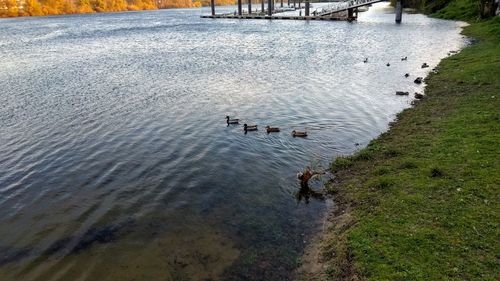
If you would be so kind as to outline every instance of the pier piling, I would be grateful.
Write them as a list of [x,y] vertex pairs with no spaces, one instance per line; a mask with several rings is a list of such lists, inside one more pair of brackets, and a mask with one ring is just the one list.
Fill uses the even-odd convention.
[[215,0],[211,0],[211,15],[214,16],[215,16]]
[[396,18],[395,19],[396,23],[401,23],[402,19],[402,5],[401,0],[398,0],[396,4],[396,9],[395,13]]
[[272,16],[272,1],[274,0],[268,0],[268,16]]
[[251,0],[248,0],[248,13],[251,14],[252,14],[252,4],[251,6],[252,2]]
[[310,15],[310,4],[309,0],[306,0],[305,5],[305,15],[306,17]]
[[241,16],[242,14],[242,0],[238,0],[237,4],[238,6],[238,15]]

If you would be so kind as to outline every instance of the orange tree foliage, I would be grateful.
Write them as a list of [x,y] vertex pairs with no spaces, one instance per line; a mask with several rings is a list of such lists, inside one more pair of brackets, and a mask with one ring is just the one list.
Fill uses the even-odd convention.
[[[215,0],[215,4],[218,5],[222,6],[225,5],[235,5],[237,2],[237,0]],[[202,6],[210,6],[210,0],[196,0],[200,2]],[[242,3],[248,3],[248,0],[242,0]],[[252,0],[252,3],[261,3],[259,2],[261,1],[257,2],[254,0]]]
[[[206,6],[210,5],[210,0],[0,0],[0,17],[32,16],[55,15],[81,13],[110,12],[144,10],[171,8],[184,8]],[[235,4],[236,0],[215,0],[217,5],[231,5]]]
[[[0,17],[32,16],[55,15],[81,13],[110,12],[126,11],[145,10],[172,8],[185,8],[206,6],[210,6],[210,0],[0,0]],[[215,0],[216,5],[234,5],[237,0]]]

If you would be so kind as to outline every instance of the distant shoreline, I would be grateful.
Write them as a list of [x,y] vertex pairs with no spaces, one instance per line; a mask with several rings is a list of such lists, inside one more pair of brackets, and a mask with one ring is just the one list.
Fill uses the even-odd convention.
[[[145,0],[124,0],[104,1],[90,0],[84,1],[66,0],[50,2],[40,2],[40,0],[22,0],[19,5],[9,5],[9,1],[0,2],[0,18],[33,17],[54,16],[80,14],[110,13],[115,12],[143,11],[148,10],[176,9],[191,8],[197,8],[209,6],[210,0],[165,0],[161,1]],[[235,0],[218,0],[215,5],[220,6],[235,4]]]

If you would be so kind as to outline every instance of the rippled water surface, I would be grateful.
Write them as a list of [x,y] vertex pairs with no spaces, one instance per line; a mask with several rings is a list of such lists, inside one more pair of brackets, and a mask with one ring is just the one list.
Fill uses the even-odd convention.
[[[296,173],[309,165],[324,166],[336,156],[352,152],[386,129],[395,114],[410,105],[412,97],[395,96],[395,90],[421,92],[423,88],[413,83],[413,79],[430,71],[419,67],[425,61],[433,67],[451,50],[456,50],[463,45],[458,23],[405,14],[401,25],[394,24],[394,15],[386,4],[378,4],[362,15],[357,22],[327,22],[200,19],[201,9],[173,10],[34,18],[0,19],[0,280],[292,280],[306,242],[317,229],[326,204],[319,200],[298,198]],[[224,118],[227,114],[260,126],[261,130],[244,134],[241,126],[226,126]],[[294,138],[289,134],[293,129],[308,130],[309,138]],[[266,134],[262,128],[267,124],[281,127],[282,133]]]

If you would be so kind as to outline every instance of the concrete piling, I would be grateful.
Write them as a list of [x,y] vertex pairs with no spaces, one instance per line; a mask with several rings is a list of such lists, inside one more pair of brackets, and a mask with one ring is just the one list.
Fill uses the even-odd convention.
[[396,4],[395,17],[396,24],[397,23],[401,23],[402,19],[402,5],[401,0],[398,0]]
[[348,14],[348,20],[353,20],[357,19],[358,13],[358,9],[356,8],[351,8],[347,10]]

